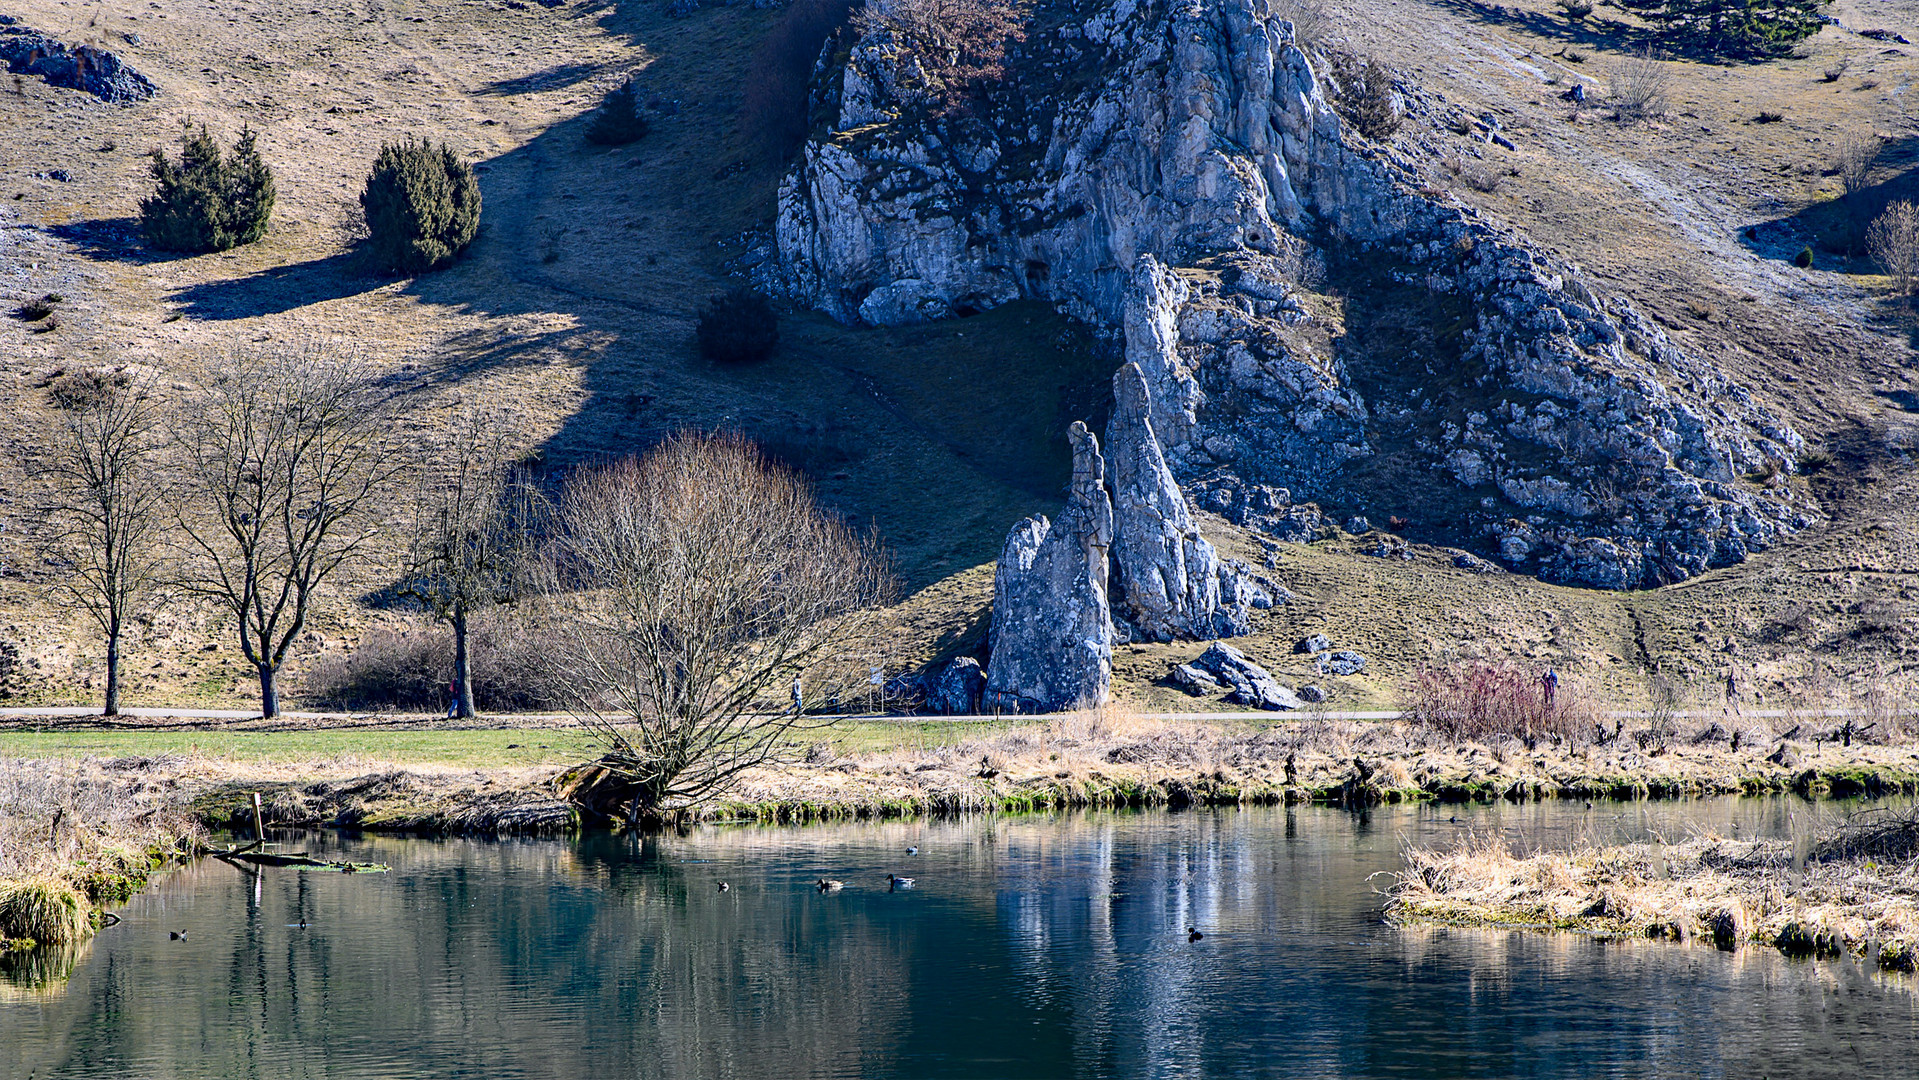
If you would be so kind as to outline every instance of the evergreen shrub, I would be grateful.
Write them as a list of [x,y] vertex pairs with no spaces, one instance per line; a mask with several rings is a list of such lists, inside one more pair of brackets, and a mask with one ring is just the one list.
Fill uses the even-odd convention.
[[203,124],[196,133],[189,127],[183,132],[180,158],[176,162],[157,147],[151,153],[150,171],[157,188],[140,203],[140,230],[147,244],[155,249],[197,253],[222,251],[258,240],[265,233],[276,196],[273,175],[258,152],[254,133],[244,128],[231,153],[224,153]]
[[445,265],[471,244],[478,230],[481,207],[481,193],[472,167],[446,146],[410,138],[402,143],[384,144],[360,197],[370,235],[368,250],[377,269],[403,274],[416,274]]

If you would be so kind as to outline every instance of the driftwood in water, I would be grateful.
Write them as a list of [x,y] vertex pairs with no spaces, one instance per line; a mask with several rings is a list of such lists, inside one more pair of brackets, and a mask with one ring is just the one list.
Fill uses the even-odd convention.
[[367,872],[384,872],[389,869],[386,865],[375,863],[357,863],[316,859],[303,852],[277,853],[250,850],[260,845],[257,841],[245,847],[212,852],[213,856],[229,863],[244,863],[261,866],[278,867],[290,867],[329,870],[346,873]]

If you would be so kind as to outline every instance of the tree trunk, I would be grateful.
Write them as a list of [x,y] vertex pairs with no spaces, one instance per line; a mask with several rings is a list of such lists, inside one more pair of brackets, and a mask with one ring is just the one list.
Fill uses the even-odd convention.
[[262,710],[262,718],[274,718],[280,716],[280,711],[277,687],[277,669],[272,665],[264,662],[257,665],[261,690]]
[[451,619],[455,635],[454,680],[457,698],[456,715],[463,718],[470,718],[477,715],[474,705],[467,638],[467,616],[463,605],[456,605]]
[[110,621],[107,640],[105,699],[103,716],[119,716],[120,646],[120,630],[119,621],[116,617]]

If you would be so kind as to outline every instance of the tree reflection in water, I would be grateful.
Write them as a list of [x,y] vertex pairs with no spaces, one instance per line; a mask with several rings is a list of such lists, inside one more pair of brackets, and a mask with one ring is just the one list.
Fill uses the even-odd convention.
[[[1445,842],[1454,810],[1384,809],[1362,820],[1333,810],[1276,808],[1235,812],[1115,813],[786,828],[705,828],[640,838],[597,835],[576,842],[311,838],[307,849],[391,864],[391,874],[362,877],[199,865],[165,877],[82,955],[44,959],[0,993],[0,1077],[170,1075],[291,1077],[1111,1076],[1430,1076],[1849,1075],[1908,1061],[1919,1040],[1912,988],[1845,964],[1792,962],[1769,952],[1500,932],[1382,927],[1368,874],[1395,867],[1401,842]],[[1692,821],[1762,832],[1785,817],[1776,804],[1694,803],[1603,823],[1611,833]],[[1549,844],[1596,828],[1573,807],[1531,806],[1471,810],[1479,828]],[[915,889],[890,893],[888,873],[911,873]],[[819,893],[818,877],[845,880],[843,892]]]

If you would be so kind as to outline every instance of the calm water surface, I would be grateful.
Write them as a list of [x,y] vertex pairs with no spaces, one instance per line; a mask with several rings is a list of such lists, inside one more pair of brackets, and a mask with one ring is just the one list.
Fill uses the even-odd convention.
[[[392,865],[385,876],[242,871],[212,862],[166,876],[73,960],[70,979],[32,989],[19,965],[0,986],[0,1077],[492,1078],[1097,1076],[1476,1077],[1857,1077],[1919,1074],[1919,1012],[1913,984],[1850,963],[1789,961],[1772,952],[1457,929],[1397,930],[1380,924],[1376,873],[1396,868],[1401,843],[1450,842],[1469,821],[1525,845],[1683,835],[1690,824],[1776,835],[1807,824],[1803,803],[1734,800],[1665,805],[1386,809],[1361,817],[1320,809],[1083,815],[806,828],[712,828],[642,840],[601,837],[572,842],[413,841],[310,835],[307,850]],[[914,876],[915,889],[889,893],[888,872]],[[826,896],[810,886],[822,874],[847,883]]]

